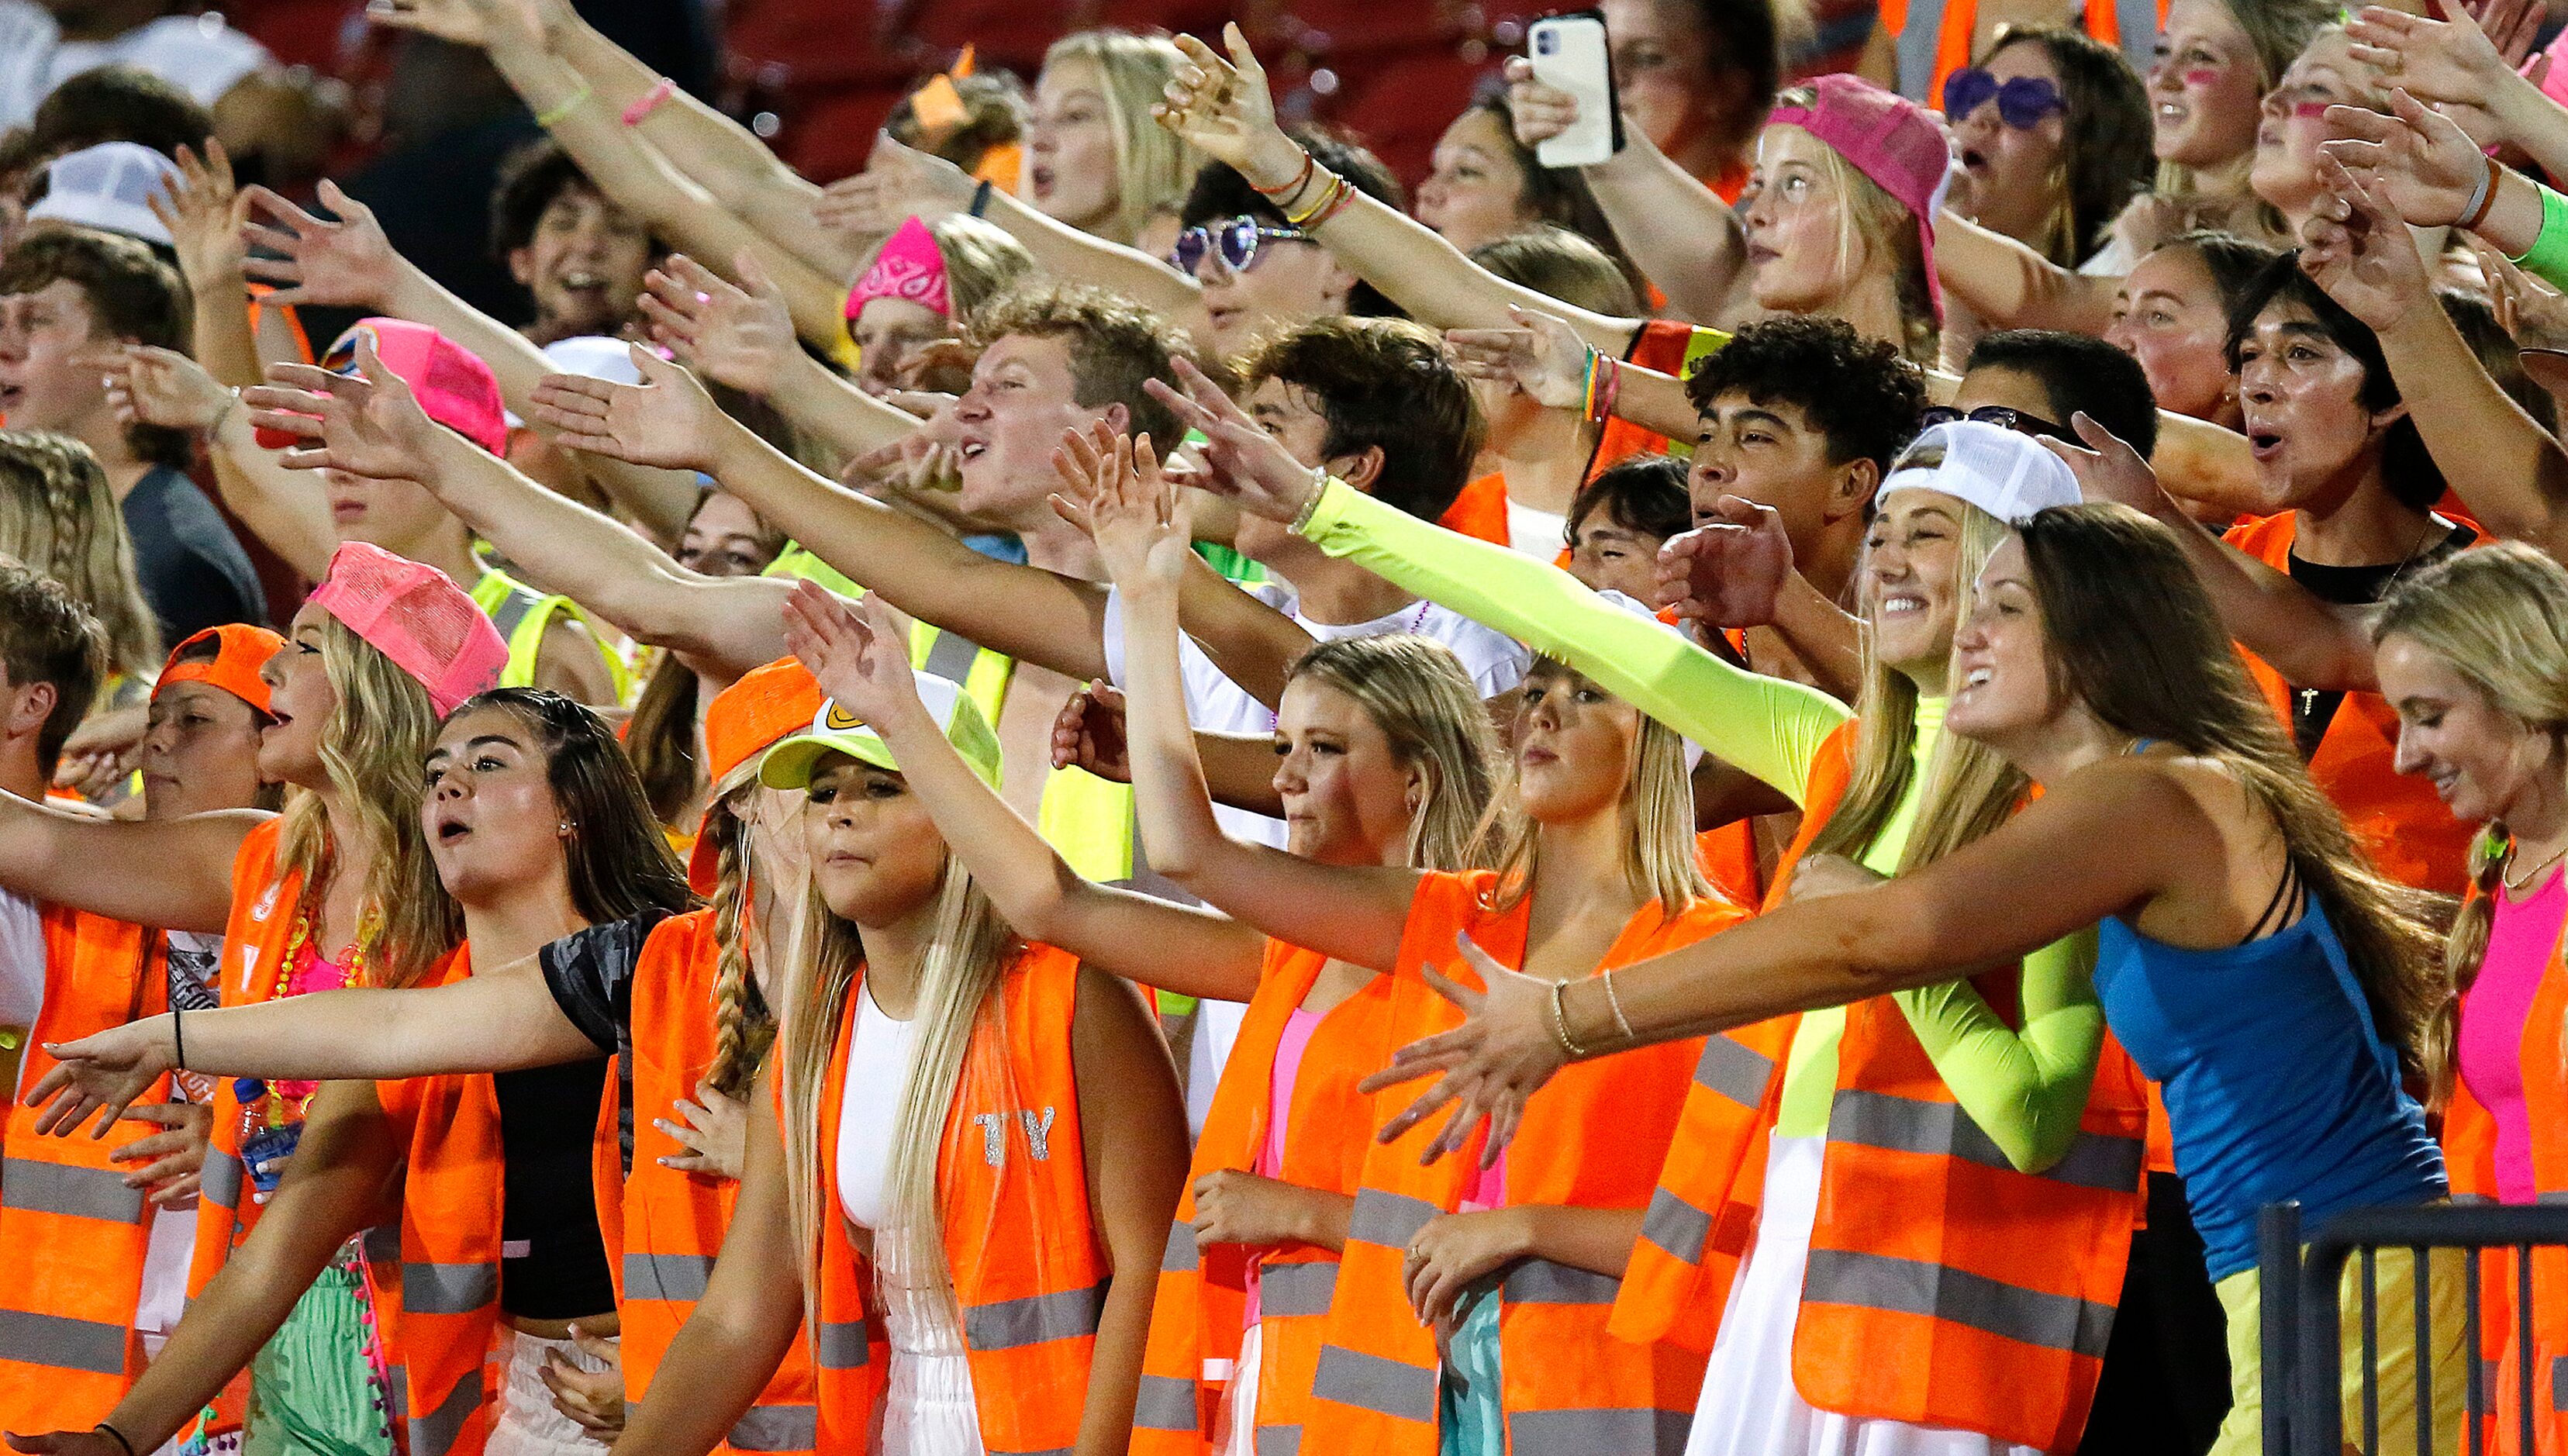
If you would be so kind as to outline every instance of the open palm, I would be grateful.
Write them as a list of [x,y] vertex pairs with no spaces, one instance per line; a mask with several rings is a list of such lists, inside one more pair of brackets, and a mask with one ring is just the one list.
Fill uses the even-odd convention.
[[294,469],[337,469],[374,479],[421,479],[446,433],[427,417],[408,385],[381,364],[369,331],[357,333],[355,375],[339,375],[307,365],[271,365],[267,371],[268,384],[242,392],[254,425],[305,441],[284,453],[279,463]]
[[279,307],[306,304],[366,308],[383,308],[399,282],[402,260],[369,207],[346,195],[334,182],[324,179],[319,185],[320,200],[338,217],[336,221],[322,219],[265,186],[254,186],[244,194],[251,210],[273,221],[251,221],[242,229],[245,241],[280,255],[275,257],[248,256],[241,266],[250,277],[282,285],[267,301]]
[[626,385],[574,375],[549,375],[537,385],[531,400],[534,420],[555,432],[561,445],[639,464],[664,468],[710,470],[724,418],[702,385],[690,372],[636,346],[631,354],[644,379],[641,385]]
[[1175,40],[1185,59],[1174,72],[1152,114],[1166,128],[1209,157],[1227,163],[1259,187],[1276,188],[1288,185],[1301,164],[1301,151],[1279,126],[1267,77],[1237,24],[1226,24],[1223,34],[1227,60],[1197,38],[1181,35]]

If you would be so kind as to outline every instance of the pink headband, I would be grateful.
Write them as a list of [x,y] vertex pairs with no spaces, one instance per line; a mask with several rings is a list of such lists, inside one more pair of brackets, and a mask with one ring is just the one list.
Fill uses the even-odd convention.
[[1934,217],[1943,202],[1949,180],[1950,147],[1942,132],[1925,111],[1905,99],[1850,75],[1829,73],[1809,82],[1812,99],[1807,107],[1777,106],[1768,115],[1768,125],[1790,125],[1808,132],[1905,206],[1917,220],[1930,299],[1939,322],[1943,316],[1942,294],[1933,259]]
[[906,218],[880,249],[874,261],[849,292],[844,308],[844,317],[852,323],[866,303],[878,298],[893,298],[915,303],[949,319],[952,315],[945,262],[927,226],[915,215]]

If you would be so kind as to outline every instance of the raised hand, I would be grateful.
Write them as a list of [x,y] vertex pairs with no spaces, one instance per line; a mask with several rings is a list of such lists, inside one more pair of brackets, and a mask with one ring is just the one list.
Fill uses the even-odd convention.
[[153,346],[123,345],[105,371],[107,399],[121,426],[141,424],[192,431],[212,431],[238,398],[193,360],[182,354]]
[[1579,110],[1575,95],[1536,81],[1529,58],[1511,56],[1503,67],[1509,115],[1518,145],[1529,148],[1560,135],[1576,124]]
[[2302,229],[2301,268],[2338,303],[2377,332],[2390,330],[2415,306],[2433,307],[2429,282],[2420,258],[2384,181],[2377,176],[2358,176],[2337,156],[2323,151],[2317,170],[2325,191]]
[[654,340],[703,377],[750,395],[765,397],[775,389],[785,362],[799,346],[783,291],[760,269],[754,254],[744,248],[735,265],[747,289],[735,285],[683,254],[672,253],[645,277],[639,304]]
[[281,257],[246,256],[240,266],[249,278],[283,285],[264,301],[279,307],[307,304],[382,309],[397,289],[403,261],[369,207],[346,195],[336,183],[325,178],[319,184],[319,198],[339,220],[325,221],[264,186],[253,186],[243,194],[249,208],[273,222],[247,221],[242,232],[247,243],[279,253]]
[[2568,297],[2547,282],[2534,277],[2474,234],[2464,238],[2479,266],[2499,325],[2523,348],[2568,351]]
[[2347,25],[2352,58],[2375,69],[2384,79],[2451,117],[2484,146],[2508,140],[2495,104],[2502,89],[2518,82],[2517,71],[2529,53],[2543,17],[2543,6],[2534,0],[2486,0],[2476,16],[2468,5],[2448,2],[2438,7],[2447,18],[2438,20],[2378,6],[2367,6]]
[[1173,364],[1182,392],[1153,379],[1144,383],[1144,390],[1174,412],[1182,423],[1206,437],[1199,455],[1204,469],[1186,482],[1234,502],[1241,510],[1286,524],[1295,520],[1324,485],[1326,476],[1302,464],[1191,362],[1178,357]]
[[630,353],[644,381],[636,386],[573,375],[549,375],[539,382],[531,397],[533,419],[553,431],[558,444],[646,466],[711,471],[726,420],[700,382],[687,370],[636,345]]
[[1553,984],[1500,966],[1465,935],[1456,934],[1456,947],[1487,989],[1478,992],[1443,976],[1431,966],[1422,969],[1426,982],[1465,1014],[1462,1025],[1400,1047],[1390,1066],[1362,1080],[1359,1089],[1370,1094],[1441,1071],[1437,1081],[1378,1131],[1378,1140],[1389,1144],[1448,1104],[1454,1109],[1420,1157],[1428,1163],[1465,1146],[1473,1129],[1486,1117],[1491,1125],[1481,1153],[1481,1166],[1492,1166],[1518,1125],[1526,1099],[1566,1062],[1549,1020]]
[[907,640],[887,605],[874,595],[852,605],[808,580],[799,582],[786,601],[783,624],[788,648],[809,671],[827,696],[859,719],[885,731],[908,717],[926,718],[910,665]]
[[199,300],[240,294],[246,249],[241,232],[250,219],[247,197],[238,191],[227,152],[218,139],[207,139],[202,161],[192,147],[180,146],[173,154],[178,174],[146,200],[153,213],[171,234],[181,273]]
[[1146,587],[1173,591],[1187,568],[1192,546],[1189,512],[1178,490],[1164,478],[1146,434],[1136,437],[1119,435],[1100,420],[1086,433],[1067,430],[1053,456],[1056,470],[1071,493],[1052,497],[1056,511],[1091,535],[1113,580],[1128,592]]
[[390,28],[419,32],[462,45],[483,49],[497,41],[520,40],[539,46],[547,45],[566,19],[562,0],[370,0],[366,13],[369,22]]
[[680,1098],[671,1105],[681,1121],[657,1118],[653,1126],[690,1150],[686,1154],[665,1155],[658,1160],[662,1166],[683,1172],[704,1173],[736,1182],[744,1176],[748,1104],[744,1099],[728,1095],[707,1081],[699,1081],[694,1099]]
[[1124,693],[1101,679],[1073,693],[1058,715],[1053,728],[1051,759],[1054,767],[1077,767],[1111,781],[1129,783],[1131,777]]
[[428,418],[408,385],[382,365],[370,334],[360,331],[356,344],[357,375],[340,375],[306,365],[279,364],[267,367],[268,384],[243,391],[242,402],[251,407],[250,421],[259,428],[306,441],[283,452],[278,463],[293,469],[339,469],[372,479],[410,479],[433,485],[434,457],[445,432]]
[[555,1408],[594,1437],[611,1444],[624,1427],[626,1411],[620,1344],[615,1338],[601,1336],[574,1324],[570,1330],[572,1342],[579,1351],[604,1362],[604,1369],[590,1370],[571,1364],[559,1351],[549,1352],[537,1373],[553,1396]]
[[2358,107],[2330,106],[2325,115],[2331,138],[2320,148],[2350,168],[2376,176],[2400,218],[2419,228],[2461,222],[2483,182],[2493,187],[2489,159],[2457,123],[2422,105],[2403,90],[2391,92],[2391,116]]
[[944,158],[908,146],[880,133],[863,171],[828,183],[812,206],[815,223],[839,233],[857,248],[870,248],[891,234],[910,215],[929,221],[967,211],[978,185],[971,176]]
[[1301,147],[1280,129],[1267,77],[1237,24],[1227,23],[1223,33],[1227,61],[1195,37],[1180,35],[1175,40],[1184,57],[1163,91],[1163,100],[1150,109],[1160,124],[1207,156],[1229,164],[1256,186],[1275,190],[1291,185],[1305,158]]
[[147,1123],[165,1129],[117,1147],[109,1154],[112,1162],[145,1164],[124,1176],[128,1188],[149,1189],[148,1201],[159,1208],[191,1207],[200,1191],[202,1168],[209,1140],[212,1109],[200,1104],[174,1102],[133,1106],[125,1112],[123,1120]]
[[2133,449],[2081,410],[2068,422],[2086,445],[2086,449],[2049,437],[2040,440],[2067,463],[2078,480],[2083,498],[2086,502],[2113,501],[2161,518],[2179,511],[2164,491],[2151,465]]
[[1512,385],[1541,406],[1557,409],[1575,408],[1582,403],[1591,350],[1566,322],[1545,313],[1509,304],[1509,313],[1519,326],[1511,329],[1452,329],[1444,336],[1459,371],[1467,377]]
[[950,400],[925,419],[919,429],[849,461],[841,473],[841,483],[870,494],[950,495],[960,489],[960,453],[959,429]]
[[69,1043],[46,1043],[45,1051],[58,1061],[23,1094],[24,1105],[42,1108],[34,1128],[40,1135],[69,1136],[99,1113],[91,1138],[102,1141],[131,1105],[174,1065],[174,1053],[160,1017],[119,1025]]
[[1793,570],[1793,552],[1777,511],[1738,496],[1720,496],[1708,523],[1669,539],[1661,546],[1657,572],[1659,605],[1674,608],[1678,615],[1719,629],[1770,625],[1775,619],[1779,597]]

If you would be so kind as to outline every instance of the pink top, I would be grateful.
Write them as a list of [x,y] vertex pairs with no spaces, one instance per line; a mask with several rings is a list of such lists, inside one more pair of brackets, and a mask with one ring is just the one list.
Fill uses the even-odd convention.
[[[1253,1169],[1258,1176],[1281,1180],[1285,1141],[1298,1074],[1313,1035],[1323,1019],[1322,1015],[1298,1007],[1291,1012],[1279,1038],[1270,1078],[1270,1101],[1267,1120]],[[1243,1327],[1254,1327],[1260,1316],[1260,1287],[1257,1267],[1253,1263],[1248,1273]]]
[[[288,974],[287,996],[299,996],[347,989],[350,983],[350,971],[344,963],[323,959],[308,941]],[[291,1097],[309,1096],[317,1087],[318,1081],[295,1079],[279,1079],[271,1084],[280,1096]]]
[[2461,1004],[2457,1049],[2460,1074],[2470,1093],[2495,1119],[2494,1179],[2502,1203],[2529,1204],[2537,1197],[2530,1136],[2523,1091],[2522,1036],[2530,1006],[2568,919],[2568,878],[2554,870],[2538,891],[2519,901],[2499,889],[2484,962]]

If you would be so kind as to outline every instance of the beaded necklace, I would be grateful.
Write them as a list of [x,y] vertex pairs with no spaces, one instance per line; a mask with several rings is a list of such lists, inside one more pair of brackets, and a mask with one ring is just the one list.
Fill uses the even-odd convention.
[[[319,1083],[313,1080],[240,1078],[234,1085],[241,1108],[240,1138],[245,1141],[263,1130],[277,1129],[303,1121]],[[308,913],[298,914],[266,998],[270,1002],[286,1000],[298,994],[295,988],[298,969],[307,949],[318,961],[319,949],[311,944],[312,916]],[[381,926],[381,914],[369,910],[361,919],[358,935],[346,963],[345,987],[366,986],[367,952]]]

